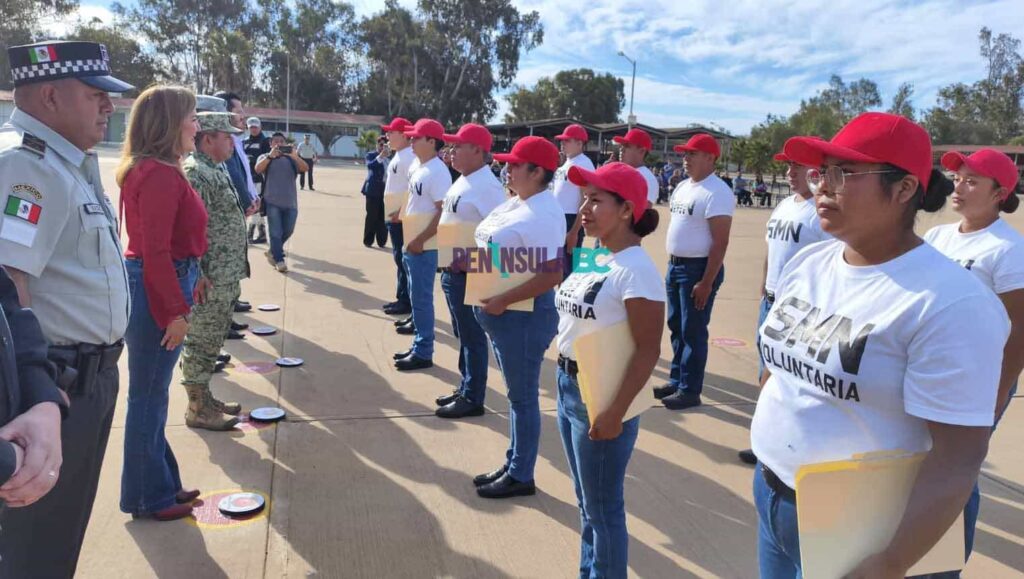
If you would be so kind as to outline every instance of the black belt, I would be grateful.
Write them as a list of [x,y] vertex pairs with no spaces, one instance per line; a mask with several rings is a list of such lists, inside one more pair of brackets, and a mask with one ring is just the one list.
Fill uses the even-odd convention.
[[572,377],[576,377],[578,373],[578,366],[576,361],[561,355],[559,355],[557,362],[557,366],[570,376]]
[[707,257],[690,257],[670,256],[670,264],[678,266],[678,265],[697,264],[706,264],[708,259]]
[[120,339],[117,343],[110,345],[98,345],[82,343],[73,345],[61,346],[50,346],[47,357],[58,367],[58,386],[69,394],[76,393],[88,394],[93,388],[97,375],[101,372],[110,368],[116,367],[124,348],[124,341]]
[[775,293],[771,291],[765,291],[765,296],[764,296],[768,304],[770,305],[774,303],[776,298]]
[[796,498],[795,490],[786,485],[774,472],[762,463],[760,465],[763,477],[767,485],[781,497],[790,501],[795,502]]

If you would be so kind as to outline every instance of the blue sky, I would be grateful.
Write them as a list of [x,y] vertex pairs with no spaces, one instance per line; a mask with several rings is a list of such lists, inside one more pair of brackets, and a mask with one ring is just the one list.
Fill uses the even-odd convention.
[[[513,0],[522,11],[537,10],[545,27],[545,44],[522,57],[517,82],[528,86],[563,69],[586,67],[620,76],[626,82],[627,114],[631,65],[616,53],[621,50],[638,62],[634,109],[640,123],[663,127],[710,122],[742,135],[769,113],[787,116],[796,110],[800,101],[824,87],[833,72],[850,81],[864,76],[878,82],[886,107],[901,81],[915,84],[914,106],[920,109],[933,107],[937,88],[955,82],[971,83],[981,78],[986,68],[978,53],[977,34],[982,26],[1024,37],[1024,2],[1020,0],[902,0],[585,0],[579,1]],[[81,16],[108,19],[110,1],[81,0]],[[351,0],[360,16],[382,10],[384,0]],[[499,121],[507,105],[499,96]],[[415,0],[400,0],[403,5],[414,8]]]

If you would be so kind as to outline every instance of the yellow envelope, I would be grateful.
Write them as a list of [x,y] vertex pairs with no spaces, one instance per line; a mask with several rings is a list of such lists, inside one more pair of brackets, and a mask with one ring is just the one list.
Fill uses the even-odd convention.
[[449,267],[453,260],[453,248],[476,248],[475,231],[478,223],[468,222],[439,223],[437,230],[438,267]]
[[385,218],[393,213],[403,210],[408,198],[408,192],[400,192],[396,193],[384,193]]
[[[470,271],[467,275],[464,304],[469,305],[482,306],[482,299],[493,297],[519,286],[526,282],[537,274],[530,272],[517,273],[511,271],[507,277],[503,277],[496,267],[490,273],[486,272],[475,273]],[[518,311],[533,312],[533,298],[511,304],[507,309]]]
[[[592,426],[596,417],[610,406],[618,394],[636,346],[627,321],[619,323],[579,337],[574,341],[573,351],[578,367],[578,381],[583,401],[587,409]],[[623,422],[630,420],[652,406],[651,399],[646,396],[646,389],[636,396],[624,416]]]
[[[842,577],[867,557],[880,551],[889,544],[904,514],[912,488],[925,453],[907,453],[899,451],[859,455],[850,460],[807,465],[800,468],[796,476],[796,486],[800,548],[804,576],[808,579],[830,579]],[[911,576],[963,569],[965,553],[963,512],[935,546],[907,572]]]
[[[406,214],[402,216],[404,243],[404,249],[408,247],[408,244],[425,231],[436,215],[436,211],[428,213]],[[437,249],[437,237],[436,235],[429,238],[424,244],[423,250],[432,250]]]

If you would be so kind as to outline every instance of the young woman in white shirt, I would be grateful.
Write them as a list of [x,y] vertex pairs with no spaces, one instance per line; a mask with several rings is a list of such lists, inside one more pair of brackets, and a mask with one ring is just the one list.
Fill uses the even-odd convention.
[[[628,541],[624,501],[624,476],[639,430],[639,416],[623,421],[624,414],[643,389],[659,359],[666,299],[662,278],[653,260],[640,246],[641,238],[656,230],[660,218],[648,201],[646,180],[635,168],[615,161],[591,172],[575,166],[569,170],[568,178],[584,190],[580,218],[587,235],[598,239],[611,254],[608,260],[598,259],[605,271],[574,272],[561,284],[555,299],[559,314],[557,385],[559,429],[575,487],[581,518],[581,577],[627,577]],[[573,346],[578,337],[627,321],[636,347],[612,407],[591,418],[580,392]],[[610,357],[621,353],[607,352]]]
[[[553,288],[562,280],[562,255],[566,236],[565,217],[549,187],[558,166],[558,151],[553,144],[540,137],[525,137],[515,144],[509,154],[494,154],[495,160],[509,164],[509,186],[515,195],[491,211],[476,229],[475,236],[478,247],[497,247],[504,251],[526,249],[535,256],[536,270],[527,281],[503,293],[485,300],[483,306],[474,308],[475,317],[490,339],[508,391],[509,405],[510,442],[503,465],[492,472],[474,477],[479,497],[496,499],[535,494],[534,471],[539,447],[540,429],[539,388],[540,368],[546,351],[557,331],[558,317],[555,309]],[[510,305],[525,300],[533,300],[533,311],[507,310]]]
[[[1003,349],[1003,359],[994,422],[998,423],[1017,387],[1017,379],[1024,367],[1024,237],[999,216],[1001,212],[1013,213],[1020,203],[1016,193],[1019,174],[1013,161],[1003,153],[990,149],[982,149],[969,156],[954,152],[946,153],[941,160],[943,166],[954,173],[955,189],[951,199],[952,209],[962,216],[960,222],[934,227],[923,238],[939,251],[968,270],[996,294],[1005,307],[1011,323],[1010,335]],[[974,533],[980,505],[980,492],[976,483],[965,510],[965,536],[966,552],[968,557],[973,549]]]
[[753,419],[751,441],[760,466],[754,473],[754,498],[759,517],[759,561],[761,578],[799,578],[801,561],[794,486],[797,471],[804,465],[848,459],[857,453],[893,450],[927,453],[912,488],[906,510],[891,541],[883,550],[867,557],[845,576],[855,578],[900,578],[933,547],[959,515],[970,494],[986,454],[993,419],[1003,347],[1010,329],[1005,311],[994,295],[967,271],[948,260],[913,232],[917,210],[938,211],[953,186],[932,164],[930,137],[923,128],[902,117],[884,113],[865,113],[850,122],[829,142],[799,136],[786,142],[783,153],[797,163],[818,167],[807,174],[824,231],[836,238],[802,249],[784,268],[776,292],[776,301],[760,331],[766,378]]

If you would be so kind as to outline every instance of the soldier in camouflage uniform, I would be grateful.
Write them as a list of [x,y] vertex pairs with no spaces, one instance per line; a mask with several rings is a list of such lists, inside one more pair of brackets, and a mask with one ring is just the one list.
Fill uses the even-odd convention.
[[182,357],[183,383],[190,398],[185,422],[189,427],[213,430],[229,430],[237,423],[241,405],[234,402],[222,402],[213,397],[209,384],[217,359],[231,325],[234,303],[240,295],[240,280],[249,276],[245,219],[229,175],[223,164],[234,152],[234,143],[230,135],[243,132],[230,124],[230,113],[206,112],[198,114],[200,130],[196,137],[196,151],[183,163],[184,173],[205,204],[209,217],[207,230],[208,248],[200,263],[202,272],[213,284],[205,303],[193,306],[191,323],[186,337]]

